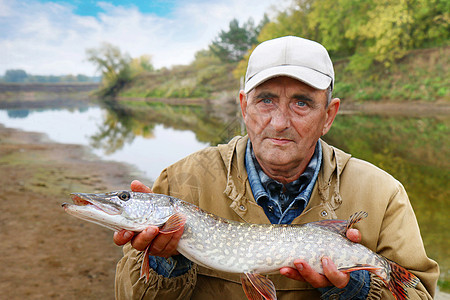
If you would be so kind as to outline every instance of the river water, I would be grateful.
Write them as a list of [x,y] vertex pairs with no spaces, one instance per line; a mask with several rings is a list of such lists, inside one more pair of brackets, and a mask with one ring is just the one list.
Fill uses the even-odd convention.
[[[45,133],[51,140],[62,143],[86,145],[95,154],[102,159],[119,161],[134,165],[150,180],[154,180],[164,168],[191,153],[207,146],[226,142],[234,135],[243,132],[242,124],[234,111],[224,118],[207,107],[172,106],[152,103],[136,107],[111,105],[101,106],[91,106],[75,109],[15,110],[0,110],[0,123],[8,127]],[[450,253],[449,206],[450,152],[449,147],[450,125],[450,116],[418,117],[351,114],[340,114],[336,119],[331,131],[323,138],[329,143],[350,153],[354,156],[368,161],[389,172],[404,184],[416,213],[428,255],[440,264],[441,270],[440,289],[450,290]]]
[[53,141],[68,144],[77,144],[89,146],[94,154],[103,159],[123,162],[133,165],[151,180],[155,179],[164,168],[191,153],[206,147],[209,143],[198,142],[194,133],[188,130],[178,130],[160,125],[155,126],[152,138],[136,136],[121,148],[111,152],[108,148],[94,147],[93,137],[97,134],[106,117],[107,113],[105,109],[98,107],[88,107],[78,110],[57,109],[41,110],[0,110],[0,122],[7,127],[16,128],[26,131],[32,131],[44,133]]

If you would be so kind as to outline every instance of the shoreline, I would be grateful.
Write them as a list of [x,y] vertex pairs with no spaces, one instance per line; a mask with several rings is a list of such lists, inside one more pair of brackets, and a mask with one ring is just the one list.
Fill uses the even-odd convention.
[[133,170],[124,164],[96,159],[84,146],[61,144],[50,141],[44,134],[29,132],[8,128],[0,125],[0,206],[2,213],[0,217],[1,230],[0,237],[2,241],[0,263],[3,267],[0,277],[0,291],[6,299],[51,299],[114,299],[114,283],[115,265],[122,255],[121,248],[113,244],[113,232],[100,226],[82,221],[65,213],[61,206],[62,202],[70,202],[70,192],[102,192],[121,189],[129,189],[130,182],[135,179]]
[[367,114],[393,116],[422,116],[426,117],[437,116],[443,116],[450,115],[450,101],[441,101],[426,103],[428,102],[413,101],[409,102],[403,101],[404,102],[382,101],[370,101],[358,103],[356,102],[348,102],[344,100],[341,101],[340,114],[356,114],[360,113]]
[[[405,116],[421,116],[450,115],[450,99],[443,99],[431,102],[419,101],[397,101],[387,100],[358,102],[343,98],[341,102],[339,114],[358,114],[356,113]],[[86,107],[94,105],[98,105],[100,100],[95,97],[91,98],[86,95],[81,97],[77,96],[72,96],[60,97],[57,93],[50,98],[47,93],[43,99],[34,95],[23,95],[17,98],[13,98],[6,100],[2,98],[0,92],[0,109],[34,109],[57,108],[67,108]],[[224,105],[236,105],[236,109],[239,109],[239,100],[231,98],[223,99],[214,99],[206,100],[202,99],[174,98],[145,98],[119,97],[115,99],[119,102],[133,102],[140,103],[144,102],[153,103],[163,103],[169,105],[195,105],[197,106],[210,105],[221,107]]]

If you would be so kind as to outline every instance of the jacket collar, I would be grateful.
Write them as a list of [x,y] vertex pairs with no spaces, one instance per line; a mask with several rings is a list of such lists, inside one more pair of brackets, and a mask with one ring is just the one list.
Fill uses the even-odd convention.
[[336,210],[342,202],[342,199],[339,192],[340,188],[340,176],[343,170],[352,156],[328,144],[322,140],[320,140],[322,144],[323,154],[323,158],[321,170],[319,173],[318,184],[318,192],[323,202],[329,202],[331,209]]
[[[228,145],[222,145],[218,147],[224,163],[227,169],[227,184],[224,193],[230,200],[230,206],[239,216],[244,222],[259,224],[271,224],[262,208],[257,204],[254,198],[248,181],[248,177],[244,159],[248,140],[248,136],[242,137],[239,136],[232,139]],[[316,191],[317,191],[322,202],[328,202],[332,210],[337,209],[342,202],[339,192],[340,175],[351,157],[352,156],[334,147],[330,146],[322,140],[320,140],[322,147],[322,166],[318,176],[317,183],[311,198],[313,198]],[[315,204],[310,201],[305,211]]]

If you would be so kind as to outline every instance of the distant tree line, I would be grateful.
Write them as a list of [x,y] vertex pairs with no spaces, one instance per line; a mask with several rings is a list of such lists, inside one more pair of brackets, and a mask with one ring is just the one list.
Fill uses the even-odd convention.
[[[349,58],[348,71],[353,72],[367,71],[375,64],[382,64],[386,69],[390,67],[407,54],[410,50],[415,49],[448,45],[450,40],[450,1],[446,0],[293,0],[290,8],[281,12],[261,29],[257,39],[259,43],[274,38],[287,35],[294,35],[314,40],[323,44],[329,51],[333,59]],[[243,65],[248,61],[244,60]]]
[[50,75],[33,75],[27,74],[25,70],[19,69],[12,69],[6,71],[3,77],[0,77],[0,82],[11,83],[65,83],[88,82],[99,82],[101,77],[91,77],[84,75],[80,74],[76,75],[64,75],[60,76]]
[[102,73],[102,95],[115,95],[128,83],[143,73],[157,73],[161,76],[167,76],[167,80],[153,91],[149,91],[149,96],[168,97],[198,97],[207,96],[216,91],[221,82],[228,80],[231,69],[235,79],[244,77],[249,55],[256,45],[266,40],[287,35],[294,35],[318,41],[328,49],[333,60],[344,59],[348,61],[346,69],[350,74],[369,72],[376,66],[388,69],[414,49],[450,45],[450,0],[292,0],[291,6],[283,11],[278,11],[270,20],[266,14],[257,26],[251,18],[242,24],[236,19],[231,20],[228,29],[221,30],[208,48],[196,52],[194,61],[188,66],[184,66],[189,77],[195,74],[194,80],[183,81],[184,87],[174,86],[168,82],[183,70],[183,66],[175,66],[169,69],[154,70],[150,56],[143,56],[139,58],[132,58],[127,54],[120,51],[119,47],[109,44],[103,44],[100,48],[87,50],[88,60],[95,64]]
[[[229,30],[222,30],[210,45],[207,50],[201,50],[196,53],[194,62],[191,65],[198,76],[195,82],[196,87],[170,88],[170,94],[161,93],[161,97],[167,96],[168,97],[178,96],[185,97],[200,97],[211,92],[209,83],[212,78],[219,78],[223,75],[224,65],[236,64],[243,59],[248,50],[257,42],[257,38],[260,31],[269,20],[266,14],[259,25],[255,26],[254,22],[252,18],[240,25],[238,19],[233,19],[229,24]],[[144,73],[155,72],[168,72],[166,68],[159,70],[155,70],[151,61],[151,56],[145,55],[138,58],[133,58],[127,53],[123,53],[118,46],[113,45],[109,43],[103,43],[100,47],[87,49],[86,52],[87,60],[93,63],[102,74],[101,87],[98,93],[101,96],[115,96],[128,83],[138,76]],[[176,66],[172,69],[180,68],[180,66]]]

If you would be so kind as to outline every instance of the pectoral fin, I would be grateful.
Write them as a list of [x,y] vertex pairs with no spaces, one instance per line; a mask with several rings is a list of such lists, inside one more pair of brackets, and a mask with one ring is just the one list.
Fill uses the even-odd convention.
[[182,228],[186,222],[186,218],[181,214],[180,213],[176,213],[170,217],[159,231],[160,233],[165,234],[176,232]]
[[266,277],[260,274],[254,273],[246,273],[243,275],[241,275],[241,281],[244,291],[246,295],[249,300],[277,300],[275,287],[272,281]]

